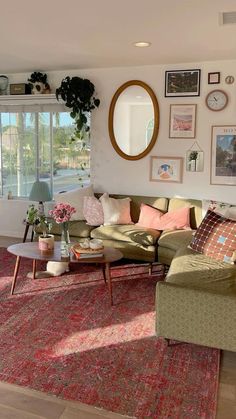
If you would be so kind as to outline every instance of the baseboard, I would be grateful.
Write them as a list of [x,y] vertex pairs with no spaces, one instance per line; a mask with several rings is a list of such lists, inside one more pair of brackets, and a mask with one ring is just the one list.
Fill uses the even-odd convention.
[[0,235],[1,236],[20,238],[23,238],[24,232],[20,231],[21,230],[17,231],[15,230],[14,232],[9,230],[1,230]]

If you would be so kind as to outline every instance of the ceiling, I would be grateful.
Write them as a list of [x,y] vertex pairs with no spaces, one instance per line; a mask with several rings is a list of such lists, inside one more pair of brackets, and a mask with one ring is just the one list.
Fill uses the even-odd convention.
[[[23,72],[107,67],[210,61],[230,59],[236,59],[236,24],[224,26],[219,24],[219,11],[236,11],[236,0],[147,0],[143,2],[139,0],[69,0],[65,1],[55,0],[41,0],[37,5],[31,0],[10,0],[1,4],[0,45],[0,74]],[[148,41],[153,44],[147,48],[134,48],[133,43],[138,41]]]

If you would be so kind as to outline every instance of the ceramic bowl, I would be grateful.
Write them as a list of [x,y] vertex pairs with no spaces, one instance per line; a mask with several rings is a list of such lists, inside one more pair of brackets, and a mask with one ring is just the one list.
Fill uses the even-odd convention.
[[94,250],[102,249],[103,247],[103,241],[99,239],[94,239],[90,240],[90,248]]

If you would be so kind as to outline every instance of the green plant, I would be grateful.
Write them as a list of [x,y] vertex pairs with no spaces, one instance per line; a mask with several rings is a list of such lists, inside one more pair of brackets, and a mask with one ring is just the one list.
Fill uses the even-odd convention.
[[56,89],[56,95],[57,101],[61,97],[67,107],[71,109],[70,116],[74,119],[75,123],[75,130],[74,135],[71,140],[74,141],[77,139],[83,139],[90,129],[89,116],[90,112],[94,109],[100,105],[100,100],[94,96],[95,92],[95,88],[93,84],[87,79],[83,79],[76,76],[71,78],[68,76],[62,80],[60,87]]
[[198,151],[191,151],[189,155],[189,161],[193,160],[197,160],[198,155]]
[[30,205],[27,211],[26,222],[34,226],[34,230],[37,235],[38,233],[38,229],[39,227],[42,231],[42,237],[46,238],[48,235],[52,227],[52,223],[48,220],[46,216],[38,213],[38,209],[32,204],[33,205]]

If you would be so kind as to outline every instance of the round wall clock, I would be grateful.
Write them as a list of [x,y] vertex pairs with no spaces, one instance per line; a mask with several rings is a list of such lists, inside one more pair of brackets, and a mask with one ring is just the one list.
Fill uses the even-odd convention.
[[208,93],[207,97],[206,98],[206,104],[209,109],[213,111],[220,111],[224,109],[227,106],[228,102],[228,97],[227,93],[222,90],[220,90],[216,89]]

